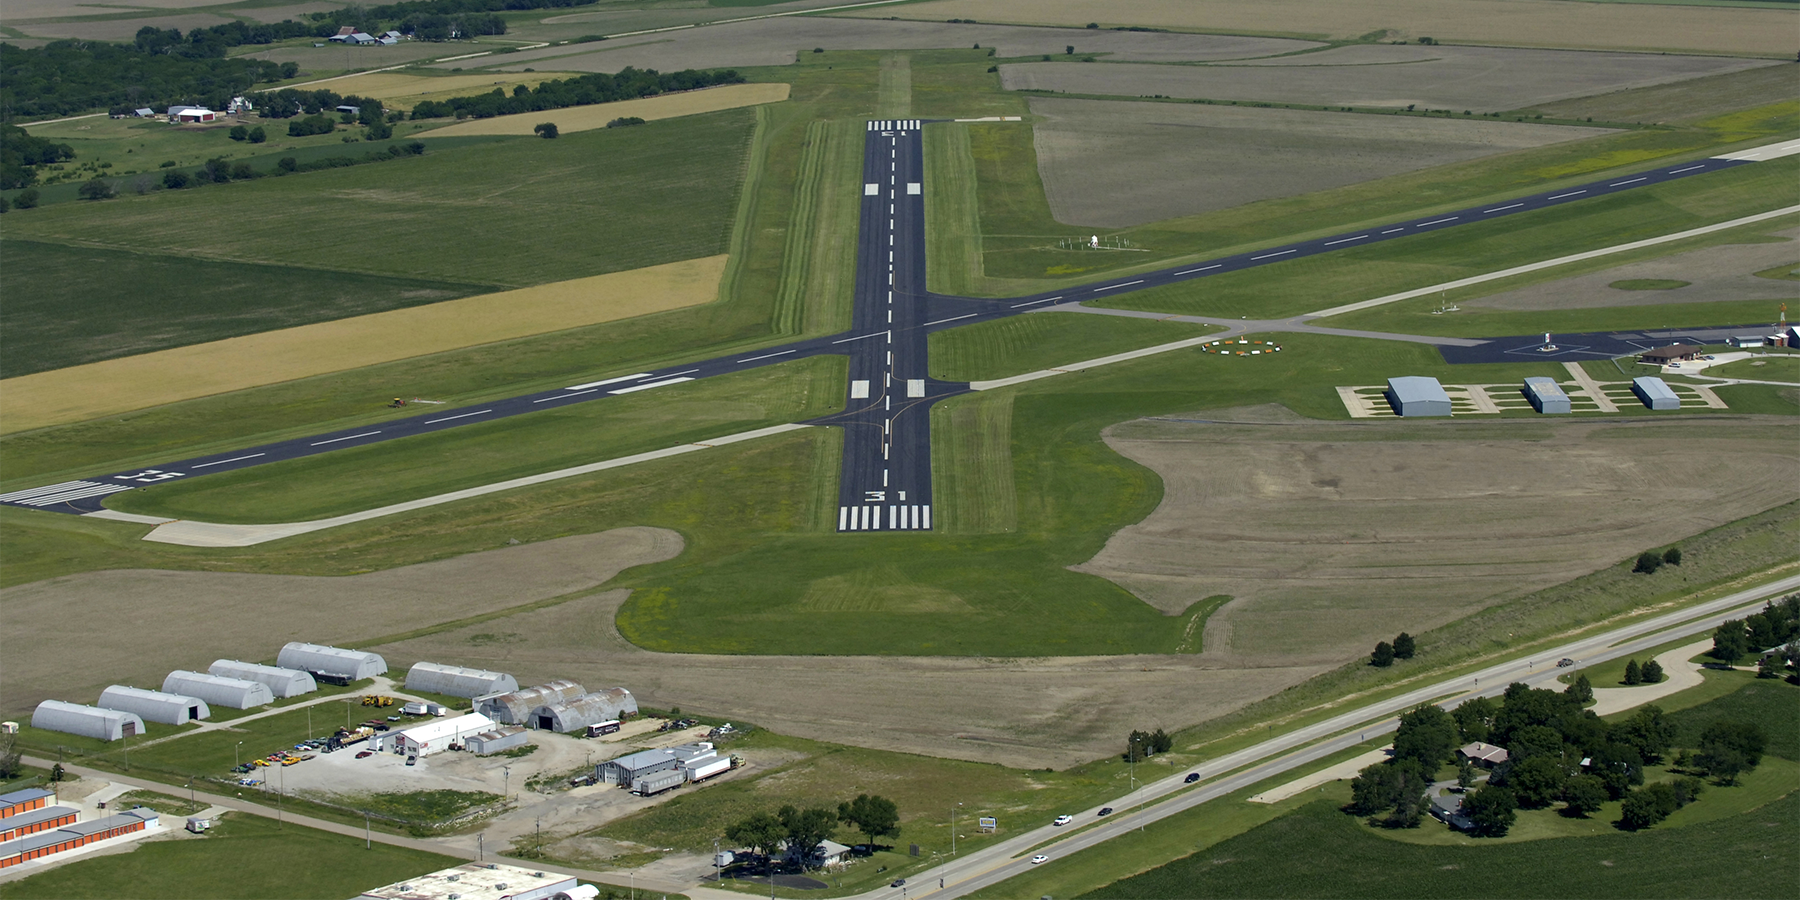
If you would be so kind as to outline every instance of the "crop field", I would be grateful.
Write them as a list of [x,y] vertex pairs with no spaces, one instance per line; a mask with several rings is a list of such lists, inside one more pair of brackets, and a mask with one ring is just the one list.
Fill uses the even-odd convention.
[[1502,292],[1463,302],[1474,308],[1525,311],[1739,301],[1769,299],[1771,306],[1796,294],[1793,283],[1756,274],[1785,264],[1800,269],[1800,228],[1771,229],[1764,242],[1731,244],[1694,250],[1529,287]]
[[[173,259],[124,251],[9,239],[0,248],[7,261],[7,301],[0,309],[0,326],[7,335],[7,351],[0,359],[0,378],[9,378],[256,332],[439,302],[482,290],[455,282],[351,274],[286,266]],[[3,404],[11,407],[23,385],[9,382]],[[120,285],[131,285],[130,293],[119,292]]]
[[[240,326],[241,331],[260,332],[36,374],[8,381],[0,405],[1,431],[12,432],[72,422],[248,388],[709,303],[716,299],[726,257],[719,256],[433,303],[429,300],[451,292],[442,287],[400,283],[399,296],[430,304],[275,330],[262,330],[282,308]],[[215,303],[191,313],[204,327],[219,328],[222,322],[204,317],[226,303],[240,304],[243,298],[211,292]],[[68,343],[85,344],[95,340],[80,321],[61,323]],[[341,290],[361,289],[372,278],[340,275]],[[241,270],[225,263],[207,263],[224,281]],[[139,327],[170,327],[139,311]],[[67,258],[109,253],[64,248]],[[37,312],[40,320],[58,321],[27,300],[27,312]],[[322,319],[334,311],[330,306],[305,310]],[[318,278],[299,283],[314,292]],[[173,274],[167,267],[156,266],[153,272]],[[119,301],[99,292],[95,299]],[[303,299],[319,302],[316,292]]]
[[[1428,35],[1450,43],[1586,49],[1680,51],[1784,58],[1791,54],[1791,14],[1781,9],[1706,8],[1628,3],[1569,4],[1544,0],[1517,3],[1510,0],[1382,0],[1353,4],[1321,0],[1280,0],[1248,5],[1230,0],[1114,0],[1098,13],[1091,0],[939,0],[906,6],[905,17],[936,21],[953,18],[1080,28],[1101,15],[1100,26],[1149,26],[1183,30],[1347,40],[1384,31],[1387,39],[1412,39]],[[876,18],[894,14],[880,8],[842,14]]]
[[1193,66],[1165,66],[1134,64],[1074,65],[1058,62],[1013,63],[1001,67],[1002,82],[1007,89],[1240,101],[1397,108],[1412,106],[1485,113],[1770,65],[1766,62],[1728,58],[1607,53],[1589,54],[1527,49],[1366,44],[1277,58]]
[[[783,66],[795,63],[798,52],[821,46],[827,51],[952,49],[973,47],[992,48],[1003,58],[1062,53],[1071,40],[1086,50],[1104,51],[1119,59],[1152,62],[1240,59],[1318,47],[1316,43],[1256,37],[1135,32],[1090,32],[1078,35],[1064,29],[806,16],[768,19],[611,40],[599,45],[570,45],[522,51],[488,63],[512,71],[547,60],[547,65],[566,70],[615,72],[627,65],[669,71],[690,68]],[[442,67],[490,62],[485,60],[438,64]]]
[[1767,66],[1669,83],[1541,104],[1524,111],[1559,118],[1586,118],[1614,122],[1683,123],[1711,118],[1727,111],[1752,108],[1792,100],[1794,95],[1793,73],[1783,66]]
[[1564,581],[1705,529],[1800,498],[1800,490],[1770,493],[1771,480],[1800,463],[1800,453],[1763,420],[1448,424],[1436,427],[1284,424],[1275,426],[1188,424],[1177,418],[1129,422],[1107,430],[1109,446],[1160,475],[1165,495],[1155,514],[1114,534],[1104,550],[1078,570],[1108,577],[1164,611],[1178,611],[1205,597],[1224,594],[1237,598],[1207,620],[1205,653],[1224,662],[1323,662],[1344,658],[1399,629],[1418,634],[1483,608]]
[[190,191],[161,192],[95,204],[63,204],[8,219],[9,237],[152,251],[205,259],[277,263],[380,275],[450,280],[501,287],[520,287],[718,254],[724,252],[755,118],[747,111],[730,111],[639,126],[577,134],[556,140],[504,141],[419,157]]
[[1608,133],[1601,129],[1502,122],[1489,119],[1391,118],[1330,112],[1031,97],[1036,155],[1050,210],[1058,223],[1120,228],[1349,185],[1435,166]]
[[[659,528],[623,528],[480,552],[345,577],[332,577],[130,568],[88,572],[0,590],[0,601],[30,625],[30,641],[18,630],[8,649],[12,669],[0,707],[8,717],[24,714],[49,696],[87,703],[109,684],[157,685],[172,667],[202,671],[215,659],[271,660],[283,642],[295,639],[327,643],[372,637],[371,626],[398,632],[527,606],[604,584],[626,568],[672,558],[683,550],[680,536]],[[96,652],[81,662],[61,650],[69,640],[82,640]],[[93,621],[135,621],[131,630],[95,629]],[[149,639],[171,649],[161,655],[138,652]],[[380,610],[372,622],[346,610]],[[70,618],[58,610],[83,609],[82,617]],[[237,717],[238,711],[220,709],[215,718]],[[403,671],[412,660],[394,660],[389,665]],[[162,622],[172,623],[164,634],[155,631]]]
[[539,122],[553,121],[562,134],[604,128],[608,122],[621,117],[635,117],[649,121],[707,113],[787,100],[789,96],[789,84],[774,83],[729,85],[688,92],[668,94],[646,98],[473,120],[446,126],[429,133],[442,136],[492,135],[530,135]]
[[144,841],[127,853],[102,855],[61,865],[54,869],[6,885],[6,897],[26,900],[49,897],[58,900],[101,900],[118,896],[120,884],[129,884],[131,896],[145,900],[194,900],[198,898],[233,898],[249,900],[331,900],[467,861],[461,858],[386,845],[373,850],[355,846],[355,837],[289,825],[238,812],[220,821],[204,836]]

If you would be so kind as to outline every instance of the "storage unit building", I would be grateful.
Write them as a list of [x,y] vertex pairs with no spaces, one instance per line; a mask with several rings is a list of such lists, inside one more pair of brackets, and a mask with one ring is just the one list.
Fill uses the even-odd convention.
[[378,749],[388,750],[411,756],[424,756],[446,750],[454,743],[461,743],[468,738],[493,730],[495,723],[485,715],[474,713],[452,718],[439,719],[408,729],[384,733],[378,739]]
[[507,727],[483,732],[470,737],[464,743],[469,751],[478,755],[485,755],[500,752],[522,746],[528,742],[529,732],[522,727]]
[[615,720],[636,713],[637,705],[630,692],[622,688],[614,688],[587,694],[570,701],[536,707],[530,714],[529,724],[539,729],[568,733],[586,730],[588,726]]
[[79,812],[75,807],[51,806],[23,813],[0,820],[0,842],[10,841],[31,834],[63,827],[77,821]]
[[195,697],[116,685],[104,689],[98,702],[101,707],[134,713],[147,722],[182,725],[194,720],[210,718],[210,711],[204,701]]
[[1633,379],[1632,391],[1646,407],[1652,410],[1679,410],[1681,401],[1673,391],[1662,379],[1652,376],[1641,376]]
[[53,831],[41,832],[0,844],[0,870],[9,867],[111,838],[157,827],[160,823],[160,816],[151,809],[140,807],[132,810],[85,822],[77,822]]
[[285,668],[298,669],[313,673],[324,673],[345,677],[353,681],[374,677],[386,673],[388,666],[379,654],[300,642],[290,642],[284,646],[278,655],[277,664]]
[[1422,376],[1404,376],[1389,379],[1385,395],[1396,414],[1405,417],[1438,416],[1450,416],[1452,412],[1451,401],[1436,378]]
[[491,694],[511,692],[519,689],[516,679],[508,674],[427,662],[417,662],[409,669],[405,683],[406,689],[466,698],[473,698]]
[[246,709],[274,703],[274,696],[267,686],[258,682],[182,670],[177,670],[167,675],[162,687],[164,692],[181,694],[198,698],[211,705],[237,709]]
[[52,791],[36,788],[29,788],[0,795],[0,820],[51,805],[57,796]]
[[1568,414],[1572,411],[1570,399],[1554,379],[1542,376],[1525,378],[1523,391],[1535,410],[1542,414]]
[[34,711],[31,724],[35,728],[90,737],[106,741],[120,740],[125,737],[144,733],[145,727],[142,718],[133,713],[50,700],[41,701]]
[[273,696],[281,700],[317,691],[317,683],[311,674],[302,670],[220,659],[208,667],[208,674],[257,682],[267,685]]
[[476,711],[488,716],[497,722],[516,725],[529,724],[532,711],[539,707],[563,703],[579,698],[587,693],[583,685],[564,679],[559,679],[548,683],[502,694],[476,698]]
[[695,742],[674,747],[645,750],[604,762],[596,766],[595,775],[597,782],[622,785],[636,784],[639,779],[662,772],[676,769],[680,763],[689,760],[711,757],[716,755],[713,745],[707,742]]

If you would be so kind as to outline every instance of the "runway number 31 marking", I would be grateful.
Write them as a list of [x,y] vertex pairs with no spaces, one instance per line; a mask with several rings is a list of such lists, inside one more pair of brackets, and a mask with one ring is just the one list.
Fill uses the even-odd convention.
[[141,483],[149,483],[181,477],[183,473],[175,472],[167,472],[160,470],[148,469],[138,473],[117,475],[113,477],[119,480],[134,481]]
[[886,491],[874,490],[869,491],[865,491],[865,502],[871,503],[884,501],[885,497]]

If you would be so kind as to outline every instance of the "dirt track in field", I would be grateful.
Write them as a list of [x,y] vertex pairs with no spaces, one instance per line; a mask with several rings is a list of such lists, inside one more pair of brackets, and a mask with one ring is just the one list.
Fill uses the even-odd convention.
[[1212,595],[1235,597],[1207,621],[1202,660],[1221,665],[1315,664],[1348,660],[1397,631],[1422,632],[1489,606],[1608,566],[1639,552],[1800,498],[1800,485],[1791,477],[1800,458],[1788,425],[1770,420],[1696,419],[1624,422],[1514,420],[1499,423],[1224,425],[1141,419],[1108,430],[1108,446],[1162,475],[1165,499],[1148,519],[1119,531],[1096,557],[1076,569],[1110,578],[1167,613]]
[[534,126],[543,122],[555,122],[560,132],[577,132],[605,127],[608,122],[621,117],[635,117],[647,120],[664,119],[782,101],[789,97],[790,85],[758,83],[722,86],[695,91],[624,101],[473,120],[426,132],[424,136],[511,135],[533,134]]
[[[1788,229],[1772,233],[1786,239],[1775,243],[1733,244],[1699,249],[1460,302],[1467,307],[1525,311],[1729,301],[1800,297],[1800,282],[1759,277],[1753,273],[1789,264],[1800,269],[1800,229]],[[1688,281],[1687,286],[1663,290],[1632,290],[1610,287],[1616,281],[1653,280]]]
[[[0,590],[0,600],[9,624],[0,640],[6,674],[0,688],[0,710],[9,718],[24,714],[46,697],[90,704],[109,683],[156,688],[173,668],[203,670],[219,657],[271,662],[283,644],[293,640],[321,643],[358,641],[511,608],[603,584],[624,569],[675,557],[685,545],[679,535],[662,528],[625,528],[472,554],[356,576],[328,577],[155,570],[118,570],[84,573]],[[402,673],[414,660],[387,660]]]
[[1534,125],[1485,119],[1394,118],[1342,113],[1203,105],[1065,99],[1032,97],[1029,110],[1040,117],[1033,130],[1039,168],[1053,215],[1066,224],[1118,228],[1338,187],[1444,164],[1608,133],[1603,129]]
[[896,15],[933,22],[953,18],[1080,28],[1096,19],[1104,27],[1124,25],[1163,27],[1181,30],[1315,36],[1344,40],[1386,30],[1392,40],[1430,36],[1442,41],[1499,45],[1616,50],[1660,50],[1792,57],[1795,19],[1791,10],[1610,3],[1572,4],[1555,0],[1327,0],[1108,0],[937,0],[892,10],[879,8],[843,14],[874,18]]
[[715,300],[727,257],[720,255],[231,338],[13,378],[0,383],[0,432],[16,432],[385,362],[703,304]]

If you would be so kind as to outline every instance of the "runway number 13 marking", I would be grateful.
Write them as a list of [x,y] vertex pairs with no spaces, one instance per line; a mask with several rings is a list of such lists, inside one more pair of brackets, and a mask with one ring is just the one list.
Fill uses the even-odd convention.
[[168,472],[152,469],[148,469],[138,473],[113,476],[118,480],[135,481],[141,483],[149,483],[181,477],[183,473],[175,472]]

